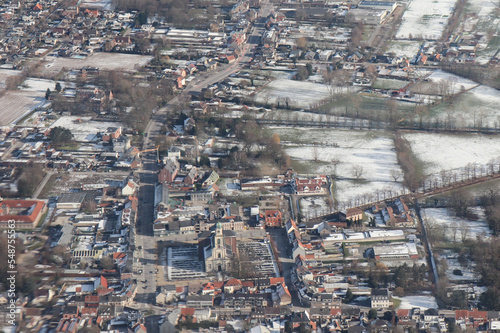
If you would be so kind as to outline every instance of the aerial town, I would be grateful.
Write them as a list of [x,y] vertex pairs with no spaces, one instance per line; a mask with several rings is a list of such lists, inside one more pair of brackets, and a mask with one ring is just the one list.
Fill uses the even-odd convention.
[[500,1],[470,0],[3,0],[0,4],[0,328],[1,332],[74,333],[104,332],[115,333],[234,332],[445,333],[500,331],[500,30]]

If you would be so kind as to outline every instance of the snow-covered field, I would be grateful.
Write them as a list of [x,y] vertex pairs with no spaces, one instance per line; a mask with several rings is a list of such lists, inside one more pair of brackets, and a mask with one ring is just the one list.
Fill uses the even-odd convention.
[[[277,104],[278,99],[284,99],[288,98],[290,103],[295,106],[303,108],[307,108],[318,103],[323,100],[329,98],[330,94],[326,85],[318,83],[303,81],[297,81],[285,79],[279,79],[271,82],[263,89],[256,94],[256,102],[263,103],[273,103]],[[349,87],[348,89],[355,91],[360,90]]]
[[5,84],[7,80],[9,77],[17,75],[21,73],[22,72],[18,70],[4,69],[0,69],[0,90],[1,90],[5,89],[6,85]]
[[373,88],[384,89],[400,89],[408,85],[408,81],[392,79],[378,78],[375,81],[372,86]]
[[0,126],[10,125],[21,118],[37,107],[45,103],[46,101],[43,94],[32,91],[8,91],[0,97],[0,103],[1,107],[0,112]]
[[285,79],[279,79],[269,83],[266,87],[256,94],[256,101],[260,103],[268,101],[270,103],[277,103],[278,98],[288,98],[292,104],[301,107],[309,107],[310,104],[319,102],[324,99],[328,98],[329,93],[326,85],[309,82],[296,81]]
[[102,10],[111,10],[112,8],[112,1],[110,0],[83,0],[81,4],[82,7],[84,8],[88,7],[91,8],[98,8]]
[[444,29],[453,10],[456,0],[443,0],[439,1],[435,0],[412,0],[404,14],[402,19],[403,21],[396,35],[396,39],[409,39],[411,34],[414,37],[421,37],[430,40],[435,40],[440,38]]
[[393,298],[401,300],[401,305],[400,303],[399,309],[411,309],[415,307],[425,310],[430,308],[434,308],[437,309],[438,307],[434,296],[431,296],[424,295],[420,296],[411,296],[397,297],[393,296]]
[[114,53],[105,53],[103,52],[94,54],[84,59],[77,59],[48,56],[44,58],[45,62],[41,71],[46,74],[57,74],[64,68],[68,70],[73,69],[79,69],[86,66],[97,67],[102,70],[122,70],[128,72],[134,72],[136,69],[145,65],[152,59],[152,56],[147,56],[130,54]]
[[454,216],[447,208],[428,208],[422,209],[422,215],[425,216],[425,219],[444,227],[445,236],[449,241],[453,241],[453,237],[458,242],[462,240],[462,237],[466,239],[475,239],[479,237],[483,238],[491,236],[491,231],[488,227],[488,224],[485,219],[483,207],[474,207],[470,210],[479,217],[477,221],[472,221],[462,218]]
[[493,128],[499,124],[500,118],[500,110],[497,105],[500,105],[500,91],[484,85],[480,85],[459,96],[454,100],[452,104],[441,104],[434,110],[439,114],[436,116],[444,121],[450,114],[458,128],[465,126],[471,127],[478,126],[481,122],[482,126],[486,126]]
[[[110,122],[92,121],[90,117],[64,116],[53,123],[50,127],[51,128],[58,126],[63,127],[69,129],[72,133],[76,141],[83,142],[90,142],[95,141],[97,133],[105,131],[109,127],[118,127],[122,125],[119,123]],[[81,122],[76,122],[77,118],[81,120]]]
[[431,133],[406,133],[402,136],[410,142],[411,148],[416,157],[424,163],[425,171],[426,174],[437,174],[442,170],[449,170],[462,168],[469,164],[475,163],[483,166],[487,165],[491,159],[500,157],[500,138],[495,136],[489,136],[476,134],[464,135],[443,134]]
[[[54,91],[57,82],[52,80],[43,79],[37,78],[27,78],[23,83],[21,87],[21,90],[25,91],[29,91],[36,92],[40,94],[40,96],[45,96],[47,89]],[[64,82],[60,81],[59,83],[61,84],[61,88],[67,88],[68,84]]]
[[[336,199],[341,202],[346,202],[363,196],[372,195],[379,190],[394,193],[402,190],[401,177],[395,182],[390,172],[401,172],[393,146],[393,138],[385,131],[364,131],[279,127],[272,127],[268,130],[279,135],[287,153],[295,160],[302,164],[307,165],[306,173],[311,173],[330,175],[334,174],[340,179],[335,182]],[[361,180],[356,180],[353,174],[354,168],[362,168]]]
[[479,84],[471,80],[449,73],[445,72],[441,70],[436,70],[423,81],[410,88],[411,92],[435,95],[439,95],[443,94],[448,95],[455,94],[465,90],[471,89],[478,86]]
[[328,204],[328,196],[312,196],[310,197],[304,197],[299,200],[300,206],[300,212],[306,219],[313,218],[319,216],[324,215],[330,212],[331,210]]
[[394,40],[390,42],[390,43],[386,51],[388,53],[394,53],[398,57],[405,56],[410,59],[416,55],[419,50],[422,43],[421,41],[413,40]]

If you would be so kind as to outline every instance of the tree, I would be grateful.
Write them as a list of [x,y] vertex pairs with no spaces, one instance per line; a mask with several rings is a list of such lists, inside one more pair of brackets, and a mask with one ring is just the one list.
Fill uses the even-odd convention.
[[210,167],[211,164],[210,161],[209,157],[205,155],[201,155],[199,159],[199,165],[202,166],[206,166]]
[[295,75],[296,80],[302,81],[306,80],[309,76],[309,72],[307,68],[305,66],[301,66],[297,68],[297,72]]
[[354,297],[352,291],[349,289],[348,289],[344,298],[343,302],[347,304],[351,302],[352,301]]
[[307,46],[307,39],[305,37],[301,37],[296,40],[296,44],[297,48],[301,49],[302,50],[306,50]]
[[352,176],[356,179],[358,180],[362,178],[364,170],[363,166],[359,165],[354,165],[352,171]]
[[57,126],[52,129],[50,133],[49,138],[54,146],[59,147],[67,144],[72,142],[73,136],[70,130],[63,127]]
[[48,100],[50,96],[51,92],[51,91],[48,87],[45,93],[45,99]]
[[451,195],[449,201],[450,208],[454,212],[456,216],[461,217],[467,217],[470,212],[470,208],[473,202],[473,198],[471,197],[470,193],[464,190],[458,190]]
[[373,319],[377,319],[378,315],[377,310],[372,308],[371,310],[370,308],[368,315],[368,319],[373,320]]
[[481,294],[480,299],[480,307],[484,309],[497,311],[500,310],[500,292],[495,288],[488,288],[485,292]]
[[397,182],[399,178],[400,178],[402,174],[399,170],[395,169],[392,169],[390,173],[391,173],[391,176],[394,180],[394,182]]
[[111,256],[107,256],[103,258],[102,258],[100,262],[101,265],[103,269],[113,269],[114,267],[113,258],[112,260]]
[[60,83],[58,82],[56,82],[55,89],[56,92],[59,93],[61,92],[62,88]]
[[280,138],[278,134],[276,133],[275,132],[272,136],[272,143],[277,144],[279,145],[280,143]]
[[453,291],[450,297],[449,304],[460,309],[464,309],[467,308],[468,303],[467,296],[466,292],[463,290],[456,290],[454,291]]
[[97,203],[91,198],[85,198],[83,202],[82,203],[81,209],[83,212],[91,214],[92,213],[96,213],[97,211]]

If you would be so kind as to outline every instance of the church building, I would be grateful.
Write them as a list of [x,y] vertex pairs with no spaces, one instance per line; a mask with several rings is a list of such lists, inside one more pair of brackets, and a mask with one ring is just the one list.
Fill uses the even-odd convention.
[[205,268],[206,273],[225,272],[230,271],[233,257],[237,256],[236,235],[234,231],[228,230],[223,230],[222,225],[219,221],[215,228],[215,233],[212,233],[203,249]]

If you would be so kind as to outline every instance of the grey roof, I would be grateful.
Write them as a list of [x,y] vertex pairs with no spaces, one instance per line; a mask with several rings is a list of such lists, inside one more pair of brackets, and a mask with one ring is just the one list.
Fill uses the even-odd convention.
[[87,193],[80,192],[77,192],[73,193],[62,193],[58,200],[58,203],[82,203],[85,198],[86,194]]

